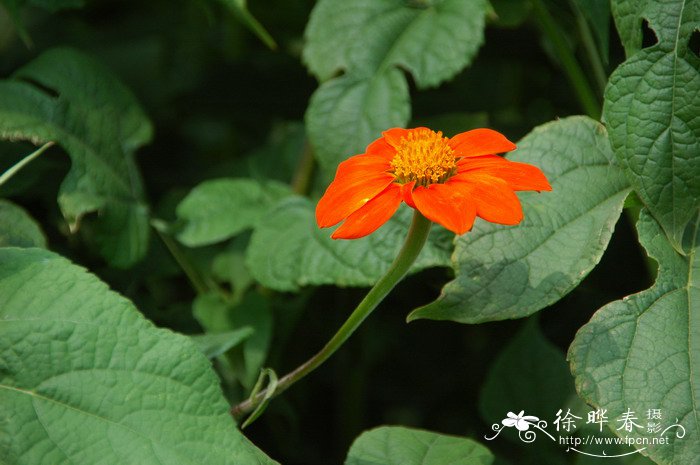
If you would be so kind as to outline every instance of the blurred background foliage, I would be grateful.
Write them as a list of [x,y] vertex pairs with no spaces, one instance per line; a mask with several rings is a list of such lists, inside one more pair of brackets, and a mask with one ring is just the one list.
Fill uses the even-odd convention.
[[[137,158],[154,216],[167,222],[175,221],[175,207],[196,184],[219,177],[248,177],[292,183],[306,144],[303,121],[309,99],[318,84],[301,62],[304,31],[314,2],[309,0],[258,0],[245,7],[237,1],[176,0],[59,2],[69,7],[52,13],[41,1],[7,2],[0,12],[0,75],[3,79],[47,49],[58,45],[74,47],[99,59],[132,90],[155,126],[153,141],[138,151]],[[256,445],[283,464],[340,464],[354,438],[362,431],[383,424],[397,424],[481,439],[509,408],[529,409],[551,422],[559,408],[578,406],[564,354],[577,331],[601,305],[648,287],[652,280],[638,245],[630,216],[623,215],[600,265],[571,293],[547,310],[526,320],[495,322],[475,326],[423,320],[405,324],[407,311],[435,299],[451,272],[443,268],[427,270],[407,278],[331,361],[271,404],[265,414],[244,432]],[[256,379],[259,366],[274,367],[279,374],[293,368],[322,346],[366,292],[362,289],[322,286],[291,294],[273,292],[256,285],[243,266],[242,252],[250,236],[245,234],[230,243],[195,248],[164,242],[153,233],[148,257],[127,271],[109,267],[69,232],[56,203],[56,194],[71,162],[55,148],[0,188],[0,195],[22,205],[42,224],[51,249],[90,269],[128,298],[155,323],[189,335],[250,325],[258,336],[215,362],[230,402],[240,401]],[[584,112],[535,11],[543,3],[526,0],[492,0],[484,43],[473,63],[455,78],[433,89],[418,91],[409,77],[414,125],[427,124],[451,134],[475,126],[491,126],[516,141],[540,123]],[[625,57],[603,1],[595,19],[583,16],[575,2],[544,2],[577,55],[600,103],[603,95],[583,45],[584,34],[592,34],[603,55],[606,77]],[[559,448],[524,445],[513,440],[488,443],[500,464],[587,463]],[[242,322],[215,321],[211,307],[223,304],[205,291],[209,279],[227,292],[229,312]],[[29,144],[1,142],[0,172],[31,151]],[[204,289],[194,289],[176,256],[204,280]],[[519,339],[534,366],[527,366],[508,346]],[[318,172],[309,194],[317,197],[327,182]],[[509,407],[513,385],[519,385],[518,407]]]

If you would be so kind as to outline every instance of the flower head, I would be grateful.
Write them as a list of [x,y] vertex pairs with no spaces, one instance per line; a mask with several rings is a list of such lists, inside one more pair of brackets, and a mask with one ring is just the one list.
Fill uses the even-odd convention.
[[490,129],[476,129],[448,138],[427,128],[421,127],[413,129],[394,128],[383,132],[383,136],[369,145],[364,154],[353,156],[340,164],[334,179],[317,205],[316,217],[319,227],[329,227],[344,221],[331,237],[335,239],[354,239],[370,234],[381,226],[396,212],[402,201],[421,212],[426,217],[459,235],[471,229],[476,216],[495,223],[510,225],[519,223],[523,216],[520,203],[514,192],[521,190],[552,190],[547,180],[537,167],[504,159],[496,154],[514,150],[516,146],[501,134]]

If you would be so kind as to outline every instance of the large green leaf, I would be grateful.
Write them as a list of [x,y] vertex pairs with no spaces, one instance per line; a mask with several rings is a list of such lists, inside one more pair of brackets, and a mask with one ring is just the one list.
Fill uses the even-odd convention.
[[479,0],[467,2],[460,0],[415,1],[393,0],[355,0],[349,10],[346,0],[320,0],[313,11],[306,30],[306,45],[302,56],[310,70],[322,81],[328,80],[340,71],[350,70],[367,75],[395,66],[409,70],[419,87],[430,87],[452,77],[472,60],[483,41],[483,33],[487,2]]
[[[640,241],[650,256],[659,262],[659,271],[656,283],[648,290],[609,304],[598,310],[591,320],[579,330],[569,351],[569,358],[579,394],[589,403],[597,408],[608,409],[608,418],[618,417],[630,409],[643,425],[648,409],[661,409],[663,429],[677,422],[685,429],[685,437],[677,437],[682,431],[678,428],[672,428],[663,436],[669,438],[669,444],[648,447],[642,452],[660,464],[696,464],[700,455],[700,253],[700,221],[694,225],[695,246],[687,256],[681,256],[673,249],[659,226],[644,210],[637,225]],[[644,428],[635,428],[630,432],[617,430],[619,423],[614,423],[612,430],[617,434],[635,438],[649,436]]]
[[386,128],[407,125],[410,115],[409,97],[406,80],[399,68],[408,71],[419,88],[433,87],[452,77],[471,62],[483,41],[483,32],[488,3],[484,0],[429,0],[425,1],[381,0],[361,0],[352,2],[351,6],[344,0],[321,0],[314,8],[306,30],[306,44],[303,54],[304,61],[320,81],[327,81],[342,72],[346,74],[323,84],[312,98],[306,116],[310,138],[322,167],[331,170],[346,157],[359,153]]
[[[700,9],[695,1],[673,0],[661,2],[654,0],[617,0],[612,4],[616,22],[629,58],[612,74],[605,93],[604,116],[607,123],[613,148],[641,199],[663,228],[676,250],[681,250],[684,231],[700,207],[700,120],[697,116],[700,105],[700,60],[687,46],[694,30],[700,29]],[[659,42],[651,47],[640,50],[642,39],[642,19],[647,19]]]
[[89,220],[90,232],[86,237],[94,241],[102,255],[114,266],[126,267],[140,259],[146,252],[149,238],[148,209],[144,202],[140,177],[133,158],[134,151],[150,139],[152,130],[150,122],[130,92],[108,71],[88,57],[69,49],[54,49],[44,53],[32,62],[15,73],[11,79],[0,81],[0,138],[12,140],[24,139],[37,143],[55,141],[67,151],[72,161],[72,168],[62,184],[58,199],[63,214],[73,229],[77,228],[84,215],[96,212],[96,217]]
[[116,463],[161,464],[268,464],[273,463],[246,440],[235,427],[220,389],[219,382],[208,361],[186,337],[153,326],[124,298],[111,291],[94,276],[63,258],[44,250],[7,248],[0,251],[0,462],[8,464],[112,464]]
[[391,127],[404,126],[410,118],[410,98],[407,83],[401,71],[395,68],[391,68],[368,79],[359,78],[350,74],[323,83],[312,97],[306,115],[307,130],[314,146],[317,159],[328,172],[333,171],[341,161],[349,156],[363,152],[367,144],[380,136],[382,131]]
[[530,163],[541,168],[553,187],[553,191],[540,194],[528,192],[520,194],[525,218],[519,226],[507,227],[478,221],[471,232],[457,238],[453,260],[456,278],[445,285],[438,300],[414,311],[408,318],[447,319],[460,322],[471,323],[527,316],[555,302],[576,287],[599,261],[608,243],[629,189],[626,179],[614,162],[604,127],[588,117],[571,117],[538,127],[521,141],[512,156],[512,160]]
[[35,247],[46,248],[46,238],[40,227],[36,222],[24,209],[9,201],[0,198],[0,247]]
[[[309,200],[301,197],[294,197],[283,201],[255,228],[247,254],[247,262],[253,276],[265,286],[282,291],[294,291],[305,285],[372,286],[386,272],[405,240],[411,216],[411,210],[407,207],[400,209],[388,223],[372,234],[364,238],[353,240],[334,240],[330,238],[331,230],[319,229],[314,218],[313,206]],[[435,227],[411,271],[434,266],[448,266],[452,234],[441,228]]]
[[272,204],[291,193],[290,187],[275,181],[258,182],[252,179],[221,178],[204,182],[197,186],[181,201],[176,210],[178,218],[183,222],[182,228],[176,236],[182,243],[191,247],[212,244],[229,238],[246,229],[253,227],[260,218],[266,214]]
[[401,427],[382,426],[363,433],[353,442],[344,465],[490,465],[493,461],[493,456],[487,448],[471,439],[454,436],[440,434],[428,431]]

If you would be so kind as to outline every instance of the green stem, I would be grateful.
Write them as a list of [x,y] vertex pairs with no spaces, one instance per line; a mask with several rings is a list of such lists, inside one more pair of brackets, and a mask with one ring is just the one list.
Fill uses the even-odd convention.
[[543,32],[550,41],[575,92],[585,112],[591,117],[595,119],[599,119],[601,114],[601,106],[584,75],[582,70],[575,58],[573,51],[567,42],[564,35],[541,0],[531,0],[535,16]]
[[153,224],[153,226],[158,235],[172,256],[184,272],[195,290],[199,294],[204,294],[210,292],[212,288],[211,284],[203,277],[201,276],[199,272],[174,240],[166,233],[162,231],[162,227],[157,224]]
[[[321,365],[335,352],[340,348],[343,344],[404,276],[418,256],[426,241],[432,223],[424,217],[416,210],[407,237],[401,250],[385,275],[373,287],[327,344],[319,352],[304,363],[280,379],[272,396],[277,396]],[[231,413],[234,417],[238,418],[253,410],[267,395],[266,389],[256,395],[232,408]]]
[[603,96],[607,83],[607,75],[600,54],[599,50],[595,43],[592,32],[586,19],[578,6],[572,1],[572,7],[576,13],[578,26],[582,41],[588,57],[599,92],[599,96]]
[[38,149],[21,160],[17,163],[11,167],[0,176],[0,187],[6,182],[25,166],[36,158],[49,148],[55,144],[53,141],[51,141],[46,143]]
[[292,189],[296,194],[305,195],[308,193],[313,178],[313,174],[315,167],[315,161],[310,142],[305,138],[302,154],[297,166],[291,183]]

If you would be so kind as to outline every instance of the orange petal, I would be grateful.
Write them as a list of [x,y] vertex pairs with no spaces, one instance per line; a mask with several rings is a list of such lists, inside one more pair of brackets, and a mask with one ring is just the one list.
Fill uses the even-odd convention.
[[415,204],[412,197],[412,192],[415,185],[415,180],[401,186],[402,192],[403,201],[412,208],[416,208]]
[[460,189],[466,190],[470,193],[470,197],[476,206],[476,212],[478,216],[490,222],[508,225],[518,224],[522,220],[523,216],[522,209],[519,200],[513,191],[503,179],[483,174],[474,173],[471,177],[468,182],[456,181],[454,177],[449,179],[445,184],[447,186],[454,186]]
[[490,129],[483,128],[468,131],[456,135],[450,139],[449,144],[454,150],[455,157],[470,157],[474,156],[495,154],[514,150],[516,146],[504,136],[498,132]]
[[389,220],[396,211],[401,203],[402,197],[402,189],[398,184],[392,183],[378,195],[348,217],[338,229],[330,236],[334,239],[354,239],[363,237],[373,232]]
[[336,171],[334,182],[340,178],[344,178],[350,176],[370,176],[379,173],[386,173],[391,170],[391,166],[387,160],[379,156],[360,154],[362,155],[356,155],[340,163]]
[[476,206],[470,195],[469,187],[464,183],[458,183],[446,184],[432,184],[426,187],[419,186],[411,193],[417,209],[427,218],[434,222],[438,223],[456,234],[463,234],[472,228],[476,213]]
[[504,180],[511,189],[518,191],[525,190],[548,191],[553,190],[545,176],[540,169],[535,166],[529,164],[511,161],[495,155],[488,155],[477,157],[469,157],[461,159],[458,163],[458,168],[457,173],[454,177],[454,181],[464,181],[468,182],[471,176],[475,173],[497,177]]
[[359,155],[350,158],[339,165],[335,179],[329,186],[317,205],[316,210],[316,219],[319,227],[327,227],[332,226],[346,218],[384,190],[390,184],[394,181],[394,177],[385,171],[389,164],[386,160],[378,157]]
[[424,130],[435,132],[430,129],[425,127],[417,127],[411,129],[393,128],[386,131],[382,132],[383,137],[387,142],[390,145],[396,149],[400,147],[403,138],[407,137],[408,133],[415,131]]
[[366,149],[365,155],[370,156],[376,156],[381,157],[389,161],[392,160],[396,153],[396,149],[388,143],[384,137],[382,137],[369,144]]
[[396,149],[401,145],[401,140],[408,134],[409,130],[401,128],[392,128],[382,132],[383,138],[388,144]]

